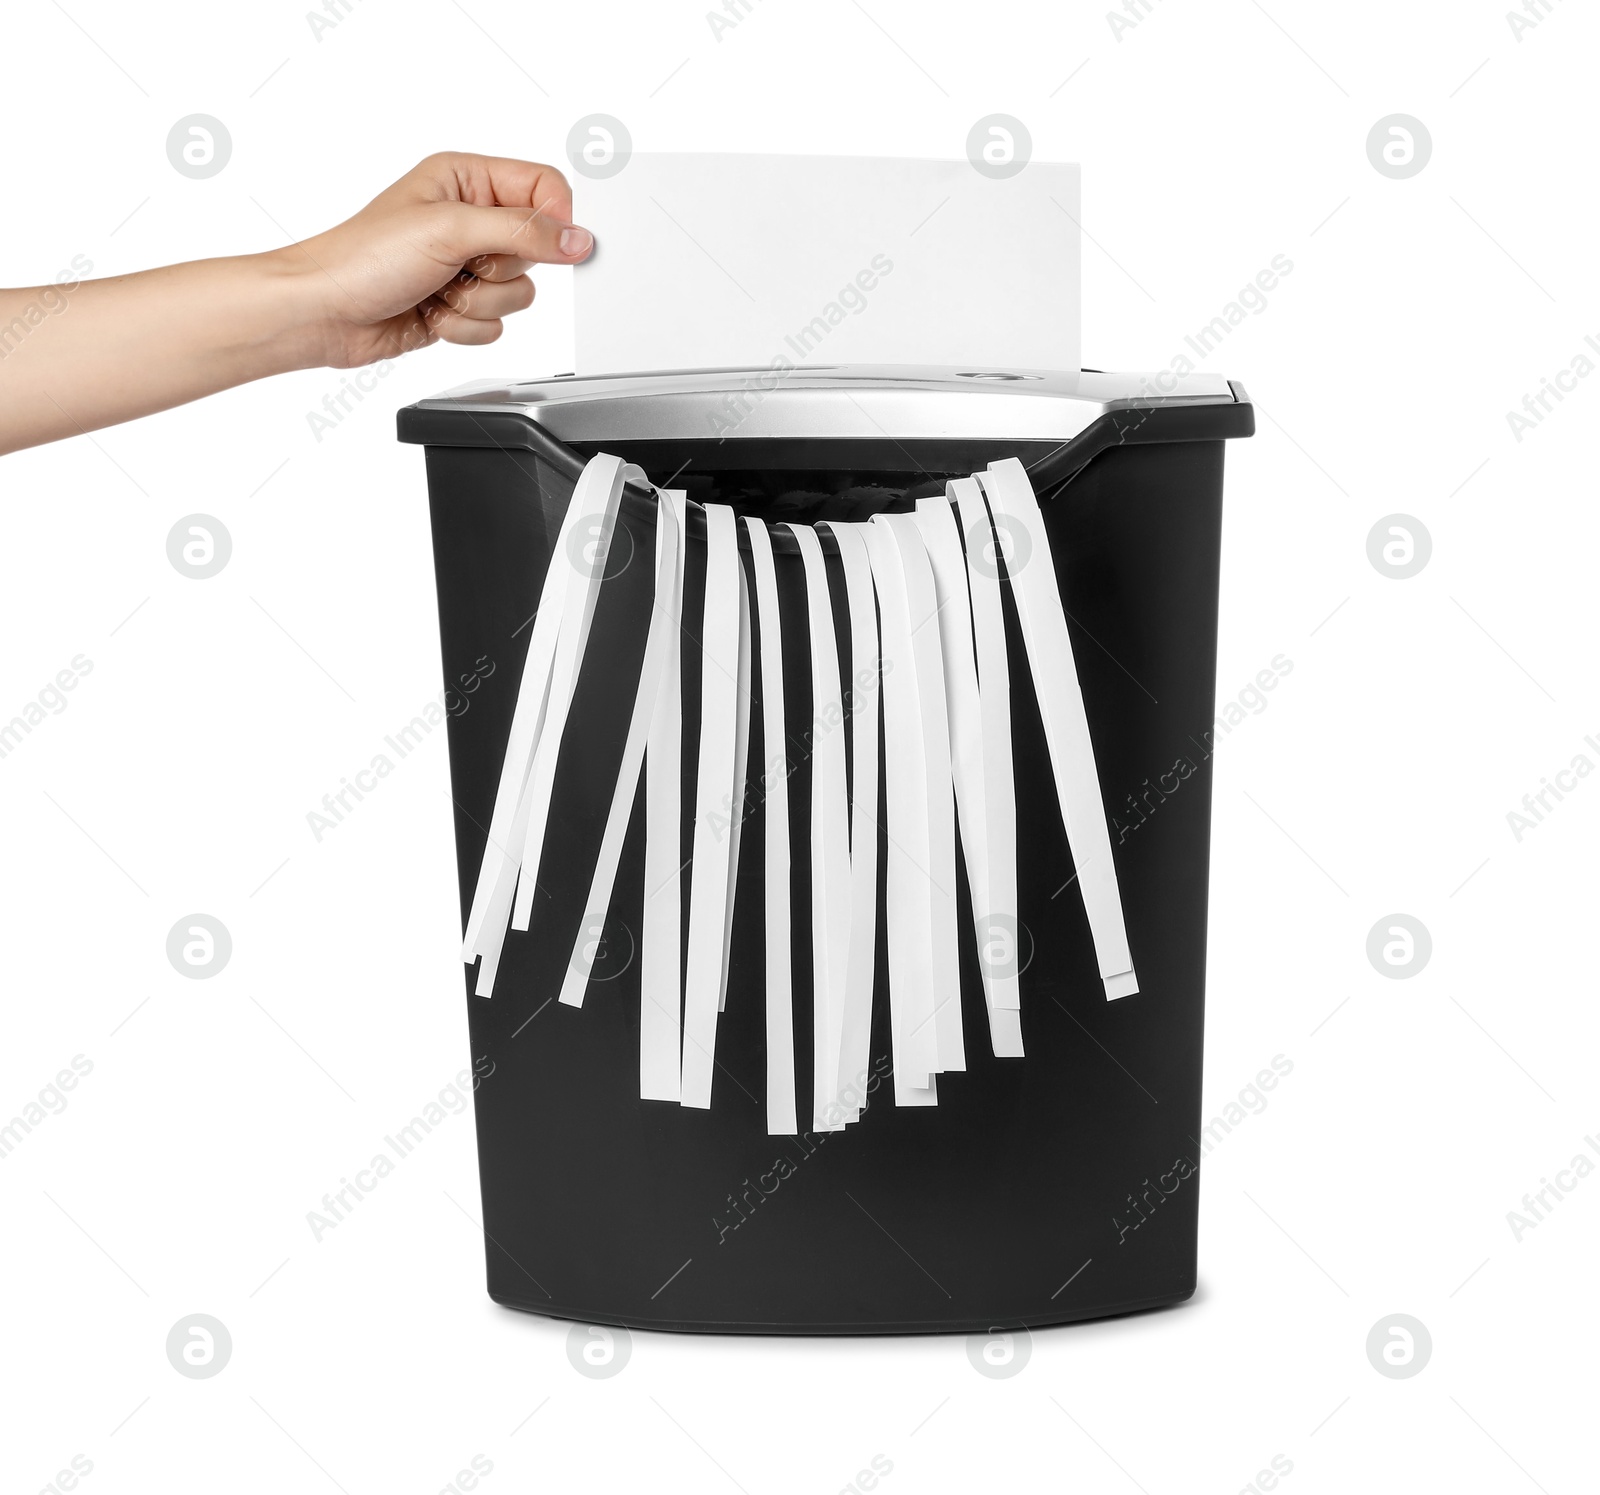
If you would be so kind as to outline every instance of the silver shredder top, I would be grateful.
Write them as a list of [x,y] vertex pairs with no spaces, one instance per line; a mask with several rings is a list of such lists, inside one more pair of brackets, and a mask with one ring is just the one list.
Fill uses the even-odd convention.
[[417,403],[416,411],[518,414],[561,442],[582,447],[595,442],[772,439],[1070,441],[1102,416],[1123,412],[1247,404],[1242,388],[1215,374],[1065,372],[880,365],[666,371],[472,384]]

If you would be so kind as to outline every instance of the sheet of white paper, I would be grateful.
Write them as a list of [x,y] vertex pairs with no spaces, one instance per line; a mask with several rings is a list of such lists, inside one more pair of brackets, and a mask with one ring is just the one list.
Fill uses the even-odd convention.
[[865,1087],[870,1065],[870,1043],[876,948],[879,797],[879,636],[870,562],[860,524],[829,524],[837,543],[844,572],[851,627],[850,725],[853,769],[851,811],[851,922],[840,1045],[839,1094],[851,1120],[857,1120],[866,1102]]
[[577,373],[581,375],[664,369],[854,363],[949,365],[972,368],[1077,370],[1080,366],[1079,168],[1072,164],[1031,161],[1013,176],[991,177],[966,160],[756,155],[634,154],[614,176],[575,180],[575,218],[596,234],[595,253],[574,271]]
[[849,853],[848,798],[838,650],[823,552],[814,528],[792,524],[805,571],[812,678],[811,764],[813,987],[814,1027],[813,1131],[841,1130],[845,1122],[838,1112],[838,1082],[852,910]]
[[886,924],[895,1104],[900,1105],[936,1105],[937,1036],[934,1025],[931,905],[928,889],[927,777],[913,644],[899,551],[889,528],[875,522],[862,526],[880,606],[884,730],[886,841]]
[[653,605],[630,724],[581,925],[559,998],[560,1003],[581,1008],[595,957],[600,947],[623,847],[637,792],[651,725],[658,704],[664,662],[671,634],[678,628],[669,611],[678,560],[680,537],[672,506],[658,501]]
[[916,670],[918,702],[926,770],[928,853],[926,871],[931,912],[934,1025],[937,1038],[939,1072],[965,1070],[958,945],[954,794],[942,643],[936,585],[921,529],[913,514],[880,515],[874,522],[888,526],[899,548]]
[[997,527],[1004,516],[1012,531],[1007,544],[1007,573],[1017,605],[1050,753],[1060,808],[1108,999],[1137,993],[1093,749],[1047,532],[1032,487],[1020,462],[1012,457],[991,465],[977,480],[992,503]]
[[681,921],[682,710],[681,627],[687,531],[686,498],[682,491],[663,491],[659,500],[674,516],[679,537],[670,593],[657,604],[666,615],[669,632],[659,690],[647,745],[645,887],[641,944],[640,1098],[678,1102],[681,1091],[682,926]]
[[760,661],[764,757],[762,787],[764,810],[764,876],[768,1134],[793,1135],[798,1132],[793,1027],[791,953],[791,871],[789,833],[787,731],[785,722],[782,637],[774,558],[769,531],[761,521],[746,517],[755,578],[756,611],[760,626]]
[[965,478],[950,482],[948,491],[955,500],[964,537],[982,720],[988,897],[984,909],[975,911],[980,960],[990,1000],[989,1017],[992,1049],[997,1057],[1023,1057],[1020,1016],[1015,809],[1014,778],[1011,741],[1009,665],[997,568],[994,564],[995,539],[987,506],[976,480]]
[[702,1109],[710,1108],[717,1023],[725,949],[731,839],[727,807],[735,772],[737,714],[740,590],[736,524],[732,509],[719,505],[705,507],[707,557],[702,652],[699,753],[690,896],[689,940],[686,966],[681,1104]]

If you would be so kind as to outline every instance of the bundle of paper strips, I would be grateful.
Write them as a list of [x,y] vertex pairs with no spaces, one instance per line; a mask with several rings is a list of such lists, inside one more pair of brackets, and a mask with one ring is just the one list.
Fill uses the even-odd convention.
[[[959,983],[957,869],[964,865],[992,1053],[1021,1058],[1016,813],[1004,592],[1010,592],[1049,752],[1055,792],[1108,999],[1137,993],[1093,751],[1046,526],[1023,466],[1009,458],[901,511],[850,523],[774,524],[651,486],[642,470],[601,454],[585,466],[556,537],[531,636],[462,956],[480,963],[475,992],[491,996],[509,930],[528,931],[541,878],[590,878],[580,926],[534,931],[572,950],[559,1001],[581,1007],[608,913],[641,776],[645,786],[644,905],[639,943],[641,1098],[710,1107],[719,1017],[727,1003],[742,823],[761,814],[768,1132],[798,1132],[792,943],[795,899],[811,935],[811,1112],[805,1130],[840,1130],[864,1109],[880,918],[886,934],[888,1006],[896,1105],[936,1105],[936,1075],[967,1067]],[[603,833],[579,867],[546,842],[563,741],[584,742],[580,684],[599,680],[632,701],[615,784],[580,786]],[[589,644],[598,603],[623,578],[653,588],[643,644],[623,660]],[[618,572],[607,561],[626,485],[653,493],[655,549]],[[792,890],[789,780],[803,762],[809,774],[809,890]],[[809,675],[805,721],[786,719],[785,634]],[[705,589],[697,643],[685,629],[686,558],[691,545]],[[792,585],[782,605],[774,541],[803,567],[803,617]],[[698,712],[694,773],[684,776],[685,712]],[[684,641],[699,652],[699,690],[685,700]],[[763,762],[748,764],[752,711],[759,711]],[[886,859],[884,908],[878,906],[880,848]],[[684,861],[685,814],[692,828],[692,857]]]

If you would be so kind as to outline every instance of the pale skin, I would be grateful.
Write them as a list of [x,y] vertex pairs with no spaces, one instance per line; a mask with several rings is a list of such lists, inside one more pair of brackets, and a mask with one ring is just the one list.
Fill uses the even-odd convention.
[[445,152],[426,159],[347,221],[311,239],[261,254],[197,261],[127,275],[0,292],[0,454],[125,422],[272,374],[313,367],[352,368],[395,357],[437,341],[476,346],[499,338],[505,317],[530,306],[535,292],[527,271],[533,263],[577,265],[594,247],[591,233],[571,223],[571,189],[560,171],[538,163]]

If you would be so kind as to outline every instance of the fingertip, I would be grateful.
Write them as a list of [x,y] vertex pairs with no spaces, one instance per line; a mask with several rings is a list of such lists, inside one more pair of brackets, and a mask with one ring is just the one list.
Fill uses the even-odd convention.
[[570,261],[576,263],[588,257],[594,248],[594,238],[590,230],[572,224],[561,231],[558,241],[559,251]]

